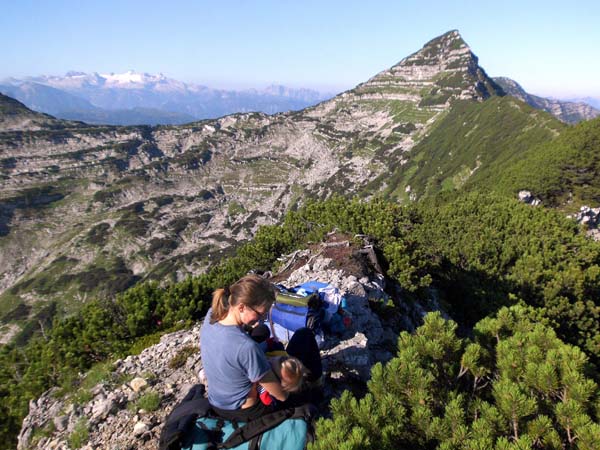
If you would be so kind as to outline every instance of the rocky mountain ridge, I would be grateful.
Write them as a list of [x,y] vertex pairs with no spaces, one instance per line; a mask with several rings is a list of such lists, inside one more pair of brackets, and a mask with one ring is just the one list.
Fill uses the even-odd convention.
[[548,112],[564,122],[573,124],[585,120],[589,120],[594,118],[600,116],[600,111],[592,106],[583,102],[571,102],[545,98],[527,93],[516,81],[506,77],[495,77],[494,80],[507,94],[527,103],[536,109],[540,109]]
[[51,116],[34,112],[29,109],[24,105],[11,97],[0,94],[0,132],[5,132],[34,131],[42,129],[50,129],[59,127],[61,128],[65,126],[64,121],[58,120]]
[[[491,95],[503,95],[501,90],[478,64],[478,60],[456,29],[426,43],[422,50],[403,59],[389,69],[383,71],[365,83],[361,84],[351,92],[359,99],[373,98],[370,93],[381,95],[381,98],[391,100],[405,100],[420,102],[422,106],[435,105],[442,110],[450,99],[484,100]],[[427,95],[424,99],[423,94]]]
[[577,103],[586,103],[593,107],[597,109],[600,109],[600,97],[597,97],[587,96],[585,97],[570,98],[562,99],[565,101]]

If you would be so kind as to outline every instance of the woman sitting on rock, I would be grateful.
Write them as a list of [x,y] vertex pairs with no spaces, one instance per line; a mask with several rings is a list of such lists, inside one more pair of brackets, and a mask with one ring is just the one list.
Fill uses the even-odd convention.
[[275,290],[271,283],[257,275],[247,275],[226,289],[217,289],[213,294],[212,307],[208,312],[201,330],[200,342],[203,367],[208,386],[208,398],[211,405],[220,416],[227,419],[246,421],[259,417],[273,410],[258,400],[254,383],[258,383],[268,391],[270,395],[282,403],[289,396],[275,375],[263,350],[245,331],[266,318],[275,299]]

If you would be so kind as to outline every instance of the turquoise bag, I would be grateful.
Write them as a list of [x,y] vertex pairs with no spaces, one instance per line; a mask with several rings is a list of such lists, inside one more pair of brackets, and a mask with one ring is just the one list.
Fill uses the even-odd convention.
[[244,442],[234,447],[220,447],[219,443],[226,441],[237,428],[241,427],[246,424],[239,421],[236,428],[231,421],[209,417],[201,417],[196,420],[194,426],[190,428],[187,434],[182,440],[181,450],[208,450],[217,448],[229,448],[233,450],[250,450],[254,449],[269,450],[301,450],[306,447],[308,427],[306,420],[299,418],[286,420],[277,426],[263,433],[259,436],[249,441]]

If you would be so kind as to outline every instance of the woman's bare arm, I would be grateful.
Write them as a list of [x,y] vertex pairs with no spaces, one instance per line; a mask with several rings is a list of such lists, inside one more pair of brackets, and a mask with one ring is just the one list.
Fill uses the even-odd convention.
[[280,382],[272,370],[270,370],[259,380],[259,384],[267,390],[273,397],[279,401],[284,401],[288,399],[289,393],[285,391],[282,387]]

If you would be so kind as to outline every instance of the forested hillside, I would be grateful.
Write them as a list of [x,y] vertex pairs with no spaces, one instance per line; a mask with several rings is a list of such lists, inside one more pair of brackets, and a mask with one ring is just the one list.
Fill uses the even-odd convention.
[[496,167],[495,172],[498,176],[493,180],[478,180],[478,187],[491,189],[503,193],[510,194],[522,189],[528,189],[546,205],[570,211],[577,209],[583,204],[596,206],[600,200],[600,181],[598,177],[600,166],[600,119],[594,119],[566,129],[558,138],[553,141],[532,145],[516,158]]

